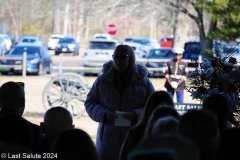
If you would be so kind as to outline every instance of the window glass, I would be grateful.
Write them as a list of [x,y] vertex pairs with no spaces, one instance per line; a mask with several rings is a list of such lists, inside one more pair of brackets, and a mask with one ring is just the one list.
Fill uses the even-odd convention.
[[201,52],[201,47],[199,42],[191,43],[191,42],[189,43],[185,43],[185,47],[184,48],[185,52],[183,54],[183,59],[198,59],[199,56]]
[[38,47],[28,47],[22,46],[20,47],[15,47],[8,53],[11,55],[23,55],[24,52],[28,53],[26,54],[28,55],[32,55],[39,56],[40,54],[40,48]]
[[89,44],[89,49],[101,49],[110,50],[114,50],[116,48],[116,44],[113,42],[97,42],[91,41]]
[[150,45],[151,43],[149,39],[133,39],[132,41],[136,43],[138,43],[142,45]]
[[52,37],[49,39],[60,39],[60,37]]
[[95,39],[107,39],[107,37],[103,36],[96,36]]
[[74,39],[70,38],[62,38],[58,41],[64,43],[69,43],[74,44],[75,43]]
[[28,42],[32,43],[36,41],[35,39],[23,39],[22,42]]
[[151,50],[149,54],[149,57],[154,58],[172,58],[173,56],[173,54],[171,50],[157,49],[155,50]]

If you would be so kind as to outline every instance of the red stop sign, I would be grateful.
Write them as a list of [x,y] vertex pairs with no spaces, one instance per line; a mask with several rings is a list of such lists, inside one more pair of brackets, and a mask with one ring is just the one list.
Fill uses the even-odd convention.
[[107,26],[107,30],[108,34],[112,35],[116,34],[117,30],[117,26],[114,24],[110,24]]

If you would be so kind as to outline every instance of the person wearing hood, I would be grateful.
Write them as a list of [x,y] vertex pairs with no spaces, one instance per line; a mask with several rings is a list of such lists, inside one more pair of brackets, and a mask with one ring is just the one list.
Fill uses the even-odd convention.
[[126,45],[118,45],[114,51],[113,56],[112,54],[113,61],[109,61],[104,64],[102,70],[103,74],[98,77],[93,84],[87,96],[85,103],[86,112],[87,112],[91,119],[99,123],[97,132],[96,141],[95,145],[97,150],[100,155],[102,160],[117,160],[119,155],[121,146],[124,140],[128,130],[136,124],[144,108],[144,106],[149,96],[155,91],[154,87],[152,83],[147,76],[148,72],[146,67],[140,64],[136,64],[135,55],[133,50],[130,46]]

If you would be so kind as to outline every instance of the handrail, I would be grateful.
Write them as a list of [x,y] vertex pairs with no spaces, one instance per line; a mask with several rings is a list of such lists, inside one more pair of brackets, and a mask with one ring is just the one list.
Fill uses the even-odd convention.
[[[53,66],[53,69],[57,69],[59,70],[59,74],[61,74],[63,69],[70,70],[75,70],[83,72],[94,73],[98,73],[102,71],[102,67],[92,67],[74,66],[64,66],[62,63],[62,54],[60,54],[60,57],[59,66]],[[139,63],[143,64],[149,62],[167,62],[170,60],[168,59],[136,59],[136,62]],[[92,58],[82,58],[78,61],[88,61],[101,62],[105,62],[110,60],[111,59],[102,58],[104,59],[98,58],[100,59]],[[150,71],[161,71],[164,69],[162,68],[146,68]],[[194,63],[192,60],[186,59],[182,59],[183,62],[189,63],[193,62]],[[188,67],[189,71],[194,71],[195,69],[196,68],[192,68]],[[200,55],[198,60],[201,61],[202,57]]]
[[[142,58],[144,59],[136,59],[136,62],[167,62],[170,60],[168,59],[146,59]],[[105,62],[110,60],[108,59],[98,59],[94,58],[96,59],[92,58],[83,58],[79,60],[82,61],[88,61],[101,62]],[[192,62],[190,59],[182,59],[182,61],[187,62],[187,63]]]
[[[102,67],[92,67],[74,66],[64,66],[62,62],[62,54],[60,54],[60,58],[59,65],[57,66],[53,66],[53,69],[58,69],[60,74],[62,73],[63,69],[68,70],[75,70],[83,72],[96,73],[98,73],[102,71]],[[21,67],[22,71],[22,76],[25,77],[26,75],[26,64],[27,60],[26,58],[26,54],[25,51],[23,57],[16,58],[6,57],[0,57],[0,61],[3,60],[23,60],[23,63],[19,65],[4,65],[0,64],[0,68],[9,68],[9,70],[12,68],[17,68]],[[151,62],[167,62],[170,60],[168,59],[137,59],[136,62],[138,63],[142,63],[144,66],[144,63]],[[109,60],[110,59],[101,59],[85,58],[81,58],[80,61],[90,61],[101,62],[105,62]],[[162,71],[162,68],[146,68],[150,71]],[[187,59],[183,59],[181,60],[187,63],[191,63],[192,61]],[[189,71],[191,71],[195,70],[195,68],[189,68]],[[201,60],[201,56],[199,56],[199,63]],[[22,69],[25,68],[25,70]]]
[[[59,70],[59,73],[62,73],[62,70],[70,70],[74,71],[74,70],[78,71],[87,72],[94,73],[98,73],[102,71],[102,67],[91,67],[75,66],[53,66],[53,69],[55,69]],[[163,69],[161,68],[148,68],[148,67],[146,68],[150,71],[159,71]],[[189,68],[189,71],[193,71],[196,69],[194,68]]]

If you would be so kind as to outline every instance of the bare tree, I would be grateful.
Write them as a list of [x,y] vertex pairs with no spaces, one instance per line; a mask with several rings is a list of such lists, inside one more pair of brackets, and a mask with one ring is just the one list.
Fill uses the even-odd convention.
[[[198,28],[199,37],[201,45],[201,54],[203,57],[210,58],[206,50],[212,48],[212,40],[207,38],[207,35],[213,31],[216,27],[216,22],[211,20],[209,14],[205,12],[203,10],[205,6],[208,2],[206,2],[198,0],[171,0],[167,1],[159,0],[160,2],[165,3],[174,8],[180,10],[178,11],[183,13],[194,21]],[[210,4],[212,2],[210,1],[209,1]]]
[[[29,34],[42,36],[46,38],[51,34],[55,33],[72,35],[76,37],[84,43],[95,33],[106,33],[106,26],[110,23],[115,23],[118,27],[118,31],[114,38],[123,39],[128,36],[142,36],[146,37],[157,38],[162,35],[172,34],[174,23],[172,23],[172,10],[171,10],[157,0],[151,0],[147,1],[143,0],[36,0],[0,0],[0,20],[5,21],[10,25],[10,32],[14,33],[15,37],[19,37],[22,35],[29,35]],[[69,12],[65,11],[68,2],[69,6]],[[66,24],[67,20],[69,24]]]

